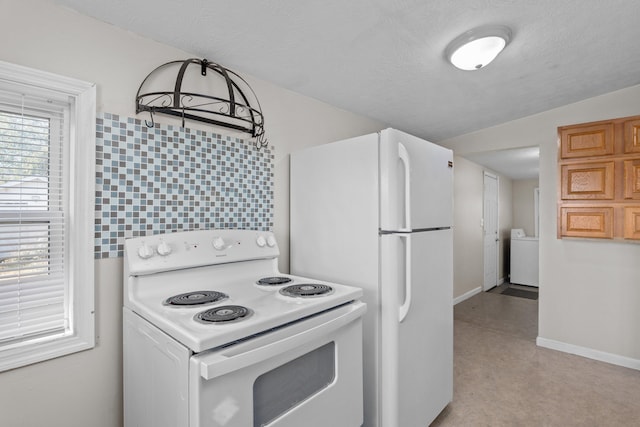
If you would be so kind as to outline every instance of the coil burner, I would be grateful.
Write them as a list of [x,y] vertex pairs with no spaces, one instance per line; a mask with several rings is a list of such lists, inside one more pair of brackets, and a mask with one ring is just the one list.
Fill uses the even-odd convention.
[[274,286],[283,285],[291,282],[292,280],[291,278],[279,276],[275,276],[277,277],[267,277],[259,279],[257,282],[258,285],[267,286]]
[[327,285],[319,284],[299,284],[297,285],[291,285],[280,289],[279,293],[286,296],[295,297],[300,297],[304,298],[309,297],[315,297],[327,295],[333,292],[333,288]]
[[249,317],[252,313],[252,311],[246,307],[234,305],[227,305],[225,306],[216,307],[199,313],[194,316],[195,320],[202,323],[225,323],[243,320]]
[[221,292],[213,291],[194,291],[173,296],[164,301],[164,305],[184,307],[208,304],[218,302],[227,299],[227,295]]

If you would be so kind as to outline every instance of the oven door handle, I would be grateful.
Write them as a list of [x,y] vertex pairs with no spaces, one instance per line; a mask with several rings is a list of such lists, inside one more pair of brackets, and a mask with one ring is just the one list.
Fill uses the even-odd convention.
[[239,353],[231,347],[218,352],[198,357],[200,374],[206,381],[256,364],[314,341],[335,331],[362,316],[366,309],[366,304],[359,302],[350,304],[350,311],[338,317],[272,343]]

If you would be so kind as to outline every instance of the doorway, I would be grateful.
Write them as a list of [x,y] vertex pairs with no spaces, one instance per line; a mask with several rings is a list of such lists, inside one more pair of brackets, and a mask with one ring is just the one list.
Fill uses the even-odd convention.
[[499,236],[499,200],[498,193],[499,183],[498,176],[492,174],[485,171],[483,181],[483,259],[484,271],[483,290],[487,291],[498,285],[498,265],[499,245],[500,241]]

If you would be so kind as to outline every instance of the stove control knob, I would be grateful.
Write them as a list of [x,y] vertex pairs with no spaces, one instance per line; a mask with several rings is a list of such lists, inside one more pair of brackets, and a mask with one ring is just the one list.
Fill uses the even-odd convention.
[[154,254],[153,248],[145,243],[143,242],[141,247],[138,250],[138,256],[143,259],[146,259],[151,258]]
[[219,251],[225,249],[225,242],[223,238],[219,237],[215,237],[212,242],[214,249]]
[[170,254],[172,251],[171,247],[163,240],[162,239],[159,245],[158,244],[157,250],[158,254],[162,256],[166,256]]
[[276,244],[276,240],[274,236],[273,235],[269,235],[267,239],[267,245],[270,247],[274,247]]
[[268,243],[263,235],[259,235],[256,240],[256,244],[260,247],[262,248],[263,247]]

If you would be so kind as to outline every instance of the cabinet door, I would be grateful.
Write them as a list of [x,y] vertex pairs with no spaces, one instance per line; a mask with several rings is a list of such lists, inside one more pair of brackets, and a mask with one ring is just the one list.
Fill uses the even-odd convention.
[[640,243],[640,115],[595,122],[558,127],[559,146],[558,151],[558,187],[557,238],[574,237],[609,239]]
[[625,153],[640,153],[640,119],[635,120],[631,120],[624,122],[625,148]]
[[640,199],[640,159],[636,160],[629,160],[624,162],[624,195],[625,199]]
[[634,206],[632,207],[625,207],[624,239],[631,239],[640,240],[640,206]]
[[561,198],[567,200],[611,200],[614,196],[614,161],[608,162],[594,162],[574,164],[562,165],[561,170]]
[[607,207],[561,207],[561,235],[565,237],[606,238],[610,240],[613,236],[613,208]]
[[595,156],[609,155],[614,153],[614,127],[613,123],[606,123],[596,125],[560,128],[561,150],[561,158],[565,159]]

